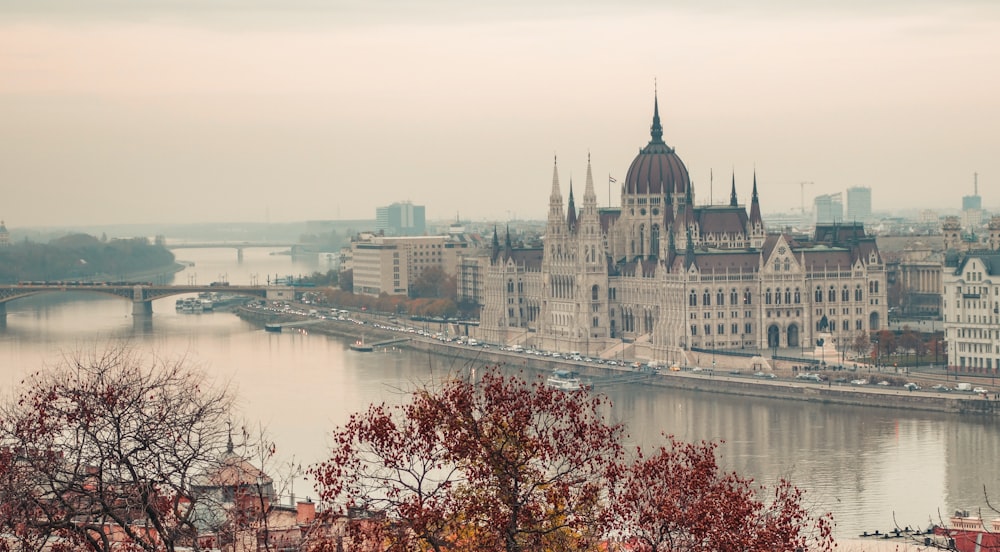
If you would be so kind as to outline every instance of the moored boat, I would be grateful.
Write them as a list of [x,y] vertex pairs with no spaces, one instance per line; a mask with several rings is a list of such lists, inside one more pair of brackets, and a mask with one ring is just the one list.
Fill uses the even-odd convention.
[[546,379],[546,386],[555,389],[565,391],[570,391],[582,389],[587,389],[590,387],[589,383],[585,382],[574,372],[563,369],[557,369]]

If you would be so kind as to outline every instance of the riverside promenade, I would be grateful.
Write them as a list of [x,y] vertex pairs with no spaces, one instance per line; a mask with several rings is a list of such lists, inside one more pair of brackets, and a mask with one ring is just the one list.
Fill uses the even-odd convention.
[[[642,375],[631,380],[647,385],[734,395],[813,402],[823,404],[888,408],[993,417],[1000,415],[1000,401],[965,393],[941,393],[933,391],[912,391],[901,388],[826,382],[813,382],[790,378],[771,379],[754,377],[750,374],[722,374],[710,371],[664,371],[656,373],[629,366],[615,366],[554,358],[444,341],[414,333],[405,333],[408,340],[396,343],[394,347],[423,351],[453,359],[457,368],[495,365],[544,373],[560,368],[572,370],[591,380],[598,392],[603,383],[620,383],[625,375]],[[366,323],[362,325],[356,321],[328,319],[309,326],[308,332],[345,337],[353,341],[363,334],[368,341],[385,341],[401,337],[400,332]],[[262,309],[240,308],[233,311],[240,318],[262,327],[269,323],[290,322],[305,319],[305,315],[275,312]]]

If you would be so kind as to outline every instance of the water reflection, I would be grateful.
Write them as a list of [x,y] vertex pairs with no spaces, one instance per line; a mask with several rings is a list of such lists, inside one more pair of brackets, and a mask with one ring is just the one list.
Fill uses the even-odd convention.
[[[983,484],[1000,494],[992,461],[1000,454],[1000,434],[995,420],[844,406],[744,398],[622,384],[604,390],[614,403],[610,415],[628,425],[629,443],[651,447],[663,442],[661,432],[687,440],[725,441],[719,448],[721,465],[769,485],[784,477],[809,491],[808,500],[818,509],[834,511],[840,535],[891,527],[894,512],[901,525],[923,526],[939,512],[984,507]],[[112,339],[127,337],[144,350],[165,356],[185,355],[221,383],[230,385],[239,393],[239,405],[249,419],[258,420],[278,441],[280,466],[294,458],[305,465],[322,459],[329,448],[329,430],[374,402],[400,402],[412,388],[470,367],[464,360],[402,350],[361,355],[347,349],[347,340],[300,332],[270,334],[227,313],[182,314],[174,311],[175,296],[155,301],[153,317],[134,319],[129,301],[101,295],[50,293],[9,303],[7,323],[0,327],[0,389],[8,393],[25,372],[55,363],[62,352]],[[310,265],[296,265],[288,256],[273,256],[258,250],[246,250],[243,264],[236,266],[228,251],[191,250],[197,269],[211,281],[224,272],[233,283],[249,283],[251,275],[309,273]],[[294,486],[303,495],[312,494],[301,481]],[[180,272],[174,280],[186,284],[187,275]]]

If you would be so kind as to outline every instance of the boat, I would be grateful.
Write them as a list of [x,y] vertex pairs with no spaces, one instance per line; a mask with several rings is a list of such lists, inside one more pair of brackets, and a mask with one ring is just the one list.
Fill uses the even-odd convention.
[[565,391],[572,391],[582,389],[587,389],[591,386],[579,378],[576,372],[563,369],[557,369],[546,379],[546,386],[555,389]]
[[365,343],[363,335],[362,337],[353,343],[352,342],[349,346],[350,349],[358,352],[373,352],[373,346]]
[[267,323],[264,327],[265,331],[268,332],[280,333],[282,330],[282,325],[279,323]]

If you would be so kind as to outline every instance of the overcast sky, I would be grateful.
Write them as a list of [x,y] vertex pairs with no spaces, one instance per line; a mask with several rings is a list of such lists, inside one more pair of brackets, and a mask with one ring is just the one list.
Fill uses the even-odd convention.
[[151,222],[266,221],[373,218],[375,206],[407,200],[427,206],[427,217],[496,220],[545,217],[555,154],[565,192],[571,179],[580,194],[590,153],[601,205],[608,204],[608,174],[621,181],[639,148],[647,144],[656,79],[665,141],[676,149],[694,178],[698,202],[726,201],[733,170],[741,202],[748,200],[755,165],[764,212],[796,211],[814,195],[870,185],[875,209],[960,207],[961,195],[972,194],[975,171],[985,207],[1000,206],[1000,3],[993,1],[835,1],[836,7],[806,7],[801,1],[523,0],[510,1],[423,0],[0,0],[0,217],[11,227]]

